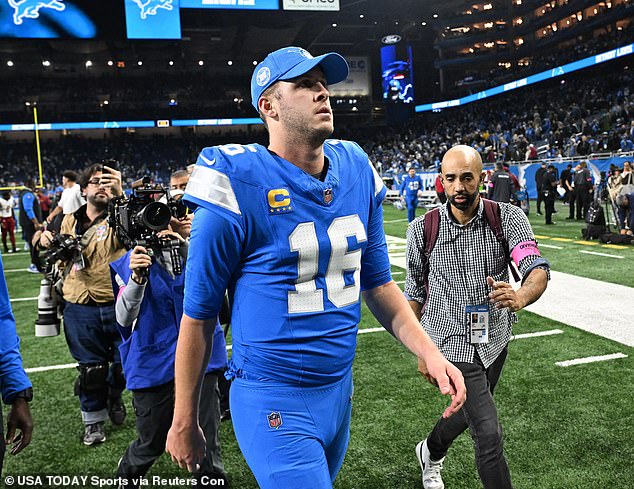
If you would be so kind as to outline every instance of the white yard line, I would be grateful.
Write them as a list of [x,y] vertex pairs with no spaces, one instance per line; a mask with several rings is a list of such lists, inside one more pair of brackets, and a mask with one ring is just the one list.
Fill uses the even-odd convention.
[[[73,363],[69,364],[65,364],[29,368],[25,369],[26,373],[34,373],[50,371],[52,370],[69,369],[77,367],[77,363]],[[562,330],[551,330],[553,331],[548,331],[524,334],[515,336],[514,339],[519,339],[540,336],[545,336],[554,334],[562,333]],[[357,335],[380,332],[388,332],[382,327],[376,327],[372,328],[368,328],[358,329]],[[227,351],[232,351],[232,345],[230,344],[226,346]]]
[[392,223],[403,222],[407,221],[407,218],[402,218],[404,219],[389,220],[383,222],[385,223]]
[[36,300],[39,298],[37,297],[28,297],[26,298],[20,298],[10,299],[10,302],[16,302],[31,301]]
[[619,259],[623,259],[624,257],[619,255],[615,255],[598,252],[589,251],[585,250],[580,250],[579,252],[581,253],[599,256],[612,258]]
[[542,248],[556,249],[559,250],[563,249],[563,247],[552,245],[545,244],[541,243],[539,243],[539,247]]
[[548,336],[554,335],[563,334],[563,331],[559,329],[553,329],[555,330],[550,330],[531,333],[526,333],[514,335],[512,337],[513,340],[530,338]]
[[604,355],[598,356],[593,356],[581,358],[558,362],[555,363],[557,366],[564,367],[583,364],[605,361],[622,358],[627,358],[627,355],[620,353],[615,353],[613,354]]

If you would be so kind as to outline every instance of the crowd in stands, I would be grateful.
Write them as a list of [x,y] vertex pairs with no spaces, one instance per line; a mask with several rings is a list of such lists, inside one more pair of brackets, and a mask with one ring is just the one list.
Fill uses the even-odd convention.
[[[439,113],[427,113],[411,118],[406,125],[398,127],[337,124],[335,137],[357,141],[365,150],[380,171],[403,172],[410,166],[417,168],[435,168],[446,150],[454,144],[469,144],[481,153],[485,162],[530,160],[540,158],[558,158],[590,155],[594,153],[625,152],[634,150],[634,74],[622,66],[608,75],[598,70],[591,78],[584,74],[529,87],[458,108],[447,109]],[[165,181],[171,170],[194,162],[201,147],[217,144],[251,142],[255,137],[244,127],[233,132],[201,137],[183,130],[182,137],[144,136],[113,131],[111,138],[91,139],[70,135],[42,141],[42,157],[45,181],[53,186],[65,169],[80,169],[91,163],[113,158],[120,162],[124,175],[150,176],[156,181]],[[38,180],[34,143],[3,140],[0,173],[3,185],[19,183],[28,177]]]
[[522,65],[516,64],[510,68],[499,66],[492,68],[489,72],[484,85],[488,87],[499,85],[523,77],[542,72],[556,66],[560,66],[631,43],[634,38],[634,21],[621,30],[609,31],[583,42],[575,42],[576,40],[560,44],[557,48],[548,47],[545,53],[539,50],[523,59]]
[[[507,161],[522,161],[539,157],[560,158],[621,151],[632,151],[634,147],[634,94],[631,90],[634,76],[630,70],[608,76],[598,75],[592,78],[579,77],[568,79],[564,83],[554,82],[547,88],[526,88],[521,95],[513,93],[437,113],[429,113],[415,118],[404,127],[382,127],[374,130],[366,128],[362,130],[351,128],[344,132],[343,137],[361,142],[379,169],[401,172],[411,165],[418,168],[436,168],[445,151],[454,144],[469,144],[481,152],[484,162]],[[537,147],[547,147],[546,153],[538,154]]]

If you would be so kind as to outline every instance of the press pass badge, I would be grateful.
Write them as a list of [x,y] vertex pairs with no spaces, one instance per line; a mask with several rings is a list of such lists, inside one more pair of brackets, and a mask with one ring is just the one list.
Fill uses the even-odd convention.
[[467,318],[467,334],[469,343],[474,344],[486,344],[489,340],[489,305],[479,305],[475,306],[471,305],[465,307],[465,311]]

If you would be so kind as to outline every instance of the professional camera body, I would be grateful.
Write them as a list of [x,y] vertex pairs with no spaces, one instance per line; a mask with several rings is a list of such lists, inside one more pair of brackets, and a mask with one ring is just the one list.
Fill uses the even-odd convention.
[[[150,255],[160,253],[164,250],[169,250],[173,270],[176,275],[182,273],[182,261],[178,252],[180,245],[178,240],[162,238],[158,236],[159,232],[168,228],[170,221],[172,217],[181,218],[185,216],[187,211],[186,206],[178,200],[171,197],[168,190],[161,185],[151,184],[148,176],[131,184],[132,192],[129,197],[121,196],[111,200],[110,221],[118,237],[125,247],[130,249],[138,245],[147,248]],[[162,197],[161,201],[155,200]]]

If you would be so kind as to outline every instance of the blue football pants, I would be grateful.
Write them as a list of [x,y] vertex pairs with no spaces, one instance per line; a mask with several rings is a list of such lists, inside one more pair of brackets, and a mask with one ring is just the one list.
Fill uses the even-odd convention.
[[235,435],[244,457],[262,489],[330,489],[342,464],[348,445],[353,392],[352,371],[335,383],[317,387],[297,387],[275,382],[254,381],[237,378],[233,380],[230,392],[230,406]]
[[418,205],[418,197],[415,198],[417,199],[406,199],[406,203],[408,215],[408,222],[410,222],[414,220],[416,216],[416,209]]

